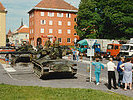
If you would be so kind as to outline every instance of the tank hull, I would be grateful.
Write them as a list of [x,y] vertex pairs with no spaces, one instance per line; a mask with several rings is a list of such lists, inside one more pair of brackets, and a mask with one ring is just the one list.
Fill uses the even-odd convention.
[[40,60],[36,61],[38,60],[32,60],[32,62],[34,65],[33,70],[36,75],[40,77],[39,78],[45,79],[50,78],[68,78],[72,77],[70,78],[74,77],[74,76],[77,72],[77,65],[75,64],[73,64],[63,59],[59,59],[61,60],[46,60],[42,62]]

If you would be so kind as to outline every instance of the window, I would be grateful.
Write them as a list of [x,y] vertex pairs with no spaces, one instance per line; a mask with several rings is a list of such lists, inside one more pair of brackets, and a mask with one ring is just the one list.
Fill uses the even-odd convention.
[[68,34],[71,34],[71,30],[69,28],[67,31]]
[[75,37],[77,34],[78,33],[74,33]]
[[43,25],[46,24],[46,20],[41,20],[41,24]]
[[49,33],[53,33],[53,29],[49,29]]
[[41,12],[41,16],[44,16],[44,12]]
[[58,21],[58,25],[62,25],[62,21]]
[[113,49],[115,47],[113,45],[109,45],[108,44],[107,49]]
[[118,49],[118,46],[115,46],[115,49]]
[[70,38],[67,38],[67,43],[70,43],[71,42]]
[[30,35],[32,31],[32,30],[31,28],[30,31]]
[[75,24],[74,29],[77,29],[77,25],[76,26]]
[[77,22],[77,18],[74,18],[74,21]]
[[66,16],[67,18],[71,18],[71,14],[69,13],[67,13]]
[[61,34],[62,32],[61,28],[60,30],[59,28],[58,33]]
[[49,25],[53,25],[53,21],[51,19],[49,22]]
[[69,25],[67,26],[71,26],[71,22],[69,20],[67,24]]
[[121,50],[125,50],[125,51],[129,50],[129,45],[122,45],[121,48]]
[[57,13],[57,17],[63,17],[63,13]]
[[62,38],[58,38],[59,43],[62,43]]
[[41,29],[41,33],[44,33],[44,29],[42,27]]
[[48,12],[48,16],[50,17],[54,17],[54,13],[50,12]]

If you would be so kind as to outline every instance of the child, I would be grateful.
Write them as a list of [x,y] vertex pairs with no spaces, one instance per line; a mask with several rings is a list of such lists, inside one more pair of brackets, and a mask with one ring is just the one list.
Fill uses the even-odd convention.
[[99,62],[99,58],[96,58],[96,62],[92,62],[92,65],[95,66],[95,73],[96,85],[99,85],[99,81],[101,70],[104,69],[104,65]]

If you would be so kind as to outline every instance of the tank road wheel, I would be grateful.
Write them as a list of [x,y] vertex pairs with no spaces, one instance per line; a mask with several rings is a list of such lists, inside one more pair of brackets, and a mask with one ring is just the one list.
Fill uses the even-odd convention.
[[42,74],[41,75],[40,73],[39,78],[42,79]]
[[39,78],[42,79],[43,79],[43,69],[41,67],[41,73],[40,71]]

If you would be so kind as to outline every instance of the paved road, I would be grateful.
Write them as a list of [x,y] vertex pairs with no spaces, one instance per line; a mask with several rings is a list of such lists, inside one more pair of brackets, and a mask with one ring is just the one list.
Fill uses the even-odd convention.
[[[100,85],[96,86],[94,82],[94,72],[94,68],[92,68],[92,80],[93,82],[90,83],[89,80],[89,73],[86,72],[86,68],[89,64],[88,65],[89,59],[90,58],[84,58],[82,62],[80,61],[76,61],[74,62],[78,64],[78,75],[77,73],[76,78],[70,79],[56,79],[42,80],[37,77],[33,72],[32,67],[34,65],[30,64],[26,64],[26,65],[21,63],[16,66],[13,67],[15,68],[10,68],[10,66],[0,64],[0,83],[15,85],[22,86],[20,85],[27,86],[41,86],[45,87],[62,88],[84,88],[89,89],[87,88],[95,89],[99,90],[108,91],[107,86],[106,88],[107,80],[107,70],[105,66],[105,69],[102,71],[101,76],[101,81]],[[133,97],[133,91],[124,91],[121,89],[116,90],[112,89],[111,91],[122,94]],[[107,60],[103,60],[103,62],[106,67]],[[116,71],[116,75],[117,77],[117,73]],[[67,57],[66,58],[67,60]]]

